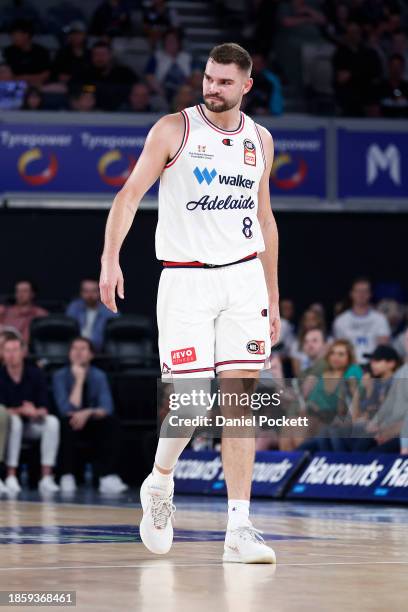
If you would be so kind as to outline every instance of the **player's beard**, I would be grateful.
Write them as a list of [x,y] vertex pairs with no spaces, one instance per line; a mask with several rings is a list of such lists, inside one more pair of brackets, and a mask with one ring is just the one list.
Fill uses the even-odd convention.
[[236,106],[238,102],[238,100],[231,101],[227,101],[221,98],[217,99],[207,99],[207,97],[204,97],[204,103],[207,109],[212,112],[217,113],[221,113],[230,110]]

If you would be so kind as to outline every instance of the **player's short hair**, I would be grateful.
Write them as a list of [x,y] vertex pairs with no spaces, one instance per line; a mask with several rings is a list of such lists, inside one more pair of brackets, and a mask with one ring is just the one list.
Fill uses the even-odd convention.
[[252,60],[250,54],[242,47],[236,43],[224,43],[214,47],[210,52],[209,59],[211,59],[215,62],[221,64],[229,64],[234,63],[243,71],[250,73],[252,68]]

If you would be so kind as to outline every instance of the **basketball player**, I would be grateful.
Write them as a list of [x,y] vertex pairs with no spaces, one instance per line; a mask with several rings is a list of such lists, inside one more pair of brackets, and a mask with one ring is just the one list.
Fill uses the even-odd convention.
[[[245,379],[254,386],[272,345],[279,340],[280,327],[277,270],[278,234],[270,203],[269,179],[273,158],[273,142],[269,132],[240,111],[241,99],[252,87],[250,54],[237,44],[227,43],[215,47],[209,55],[203,79],[203,104],[161,118],[150,130],[142,153],[130,177],[115,198],[107,222],[100,281],[102,302],[116,313],[115,293],[124,299],[124,282],[119,260],[121,246],[130,228],[142,197],[160,176],[159,217],[156,233],[156,256],[164,265],[159,285],[157,307],[160,358],[163,378],[169,378],[175,385],[179,379],[220,376],[221,386],[232,379]],[[249,521],[249,503],[255,447],[254,437],[238,438],[222,436],[222,458],[228,493],[228,521],[223,560],[248,563],[275,563],[275,555]],[[154,553],[163,554],[170,550],[173,537],[173,469],[189,438],[167,438],[160,436],[152,472],[141,486],[142,521],[140,527],[141,538],[147,548]]]

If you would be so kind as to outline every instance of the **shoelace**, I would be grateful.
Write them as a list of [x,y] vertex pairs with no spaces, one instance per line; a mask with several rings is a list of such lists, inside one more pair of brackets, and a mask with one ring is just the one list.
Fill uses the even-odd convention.
[[234,533],[246,540],[251,541],[255,543],[265,543],[265,542],[261,534],[263,533],[262,531],[257,529],[251,525],[246,526],[240,526],[233,530]]
[[172,502],[170,497],[164,497],[153,495],[151,495],[151,512],[153,520],[154,527],[158,529],[163,529],[167,526],[167,521],[172,518],[176,510],[175,506]]

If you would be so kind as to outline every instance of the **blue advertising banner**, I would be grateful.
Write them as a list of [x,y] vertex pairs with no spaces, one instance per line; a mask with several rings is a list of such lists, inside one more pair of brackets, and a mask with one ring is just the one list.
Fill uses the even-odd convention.
[[320,499],[391,501],[408,502],[408,457],[391,454],[376,455],[369,453],[317,453],[300,474],[285,496],[290,499],[301,498]]
[[358,131],[349,129],[339,128],[337,132],[338,186],[338,195],[339,199],[350,198],[408,198],[408,129],[404,132],[394,132]]
[[[184,451],[176,466],[174,475],[177,493],[193,493],[226,495],[226,485],[223,472],[220,454],[214,451]],[[252,484],[252,496],[280,497],[291,478],[295,475],[302,465],[307,455],[303,452],[262,451],[256,453]]]
[[[7,124],[0,127],[0,163],[2,169],[0,183],[0,192],[35,192],[102,193],[115,193],[121,188],[131,172],[141,152],[148,131],[147,127],[48,125],[11,125]],[[153,194],[157,192],[157,185],[148,193]]]
[[270,181],[271,196],[288,197],[309,197],[322,199],[327,197],[326,185],[327,181],[326,146],[326,128],[317,128],[306,130],[284,130],[276,129],[272,130],[275,151],[274,160]]

